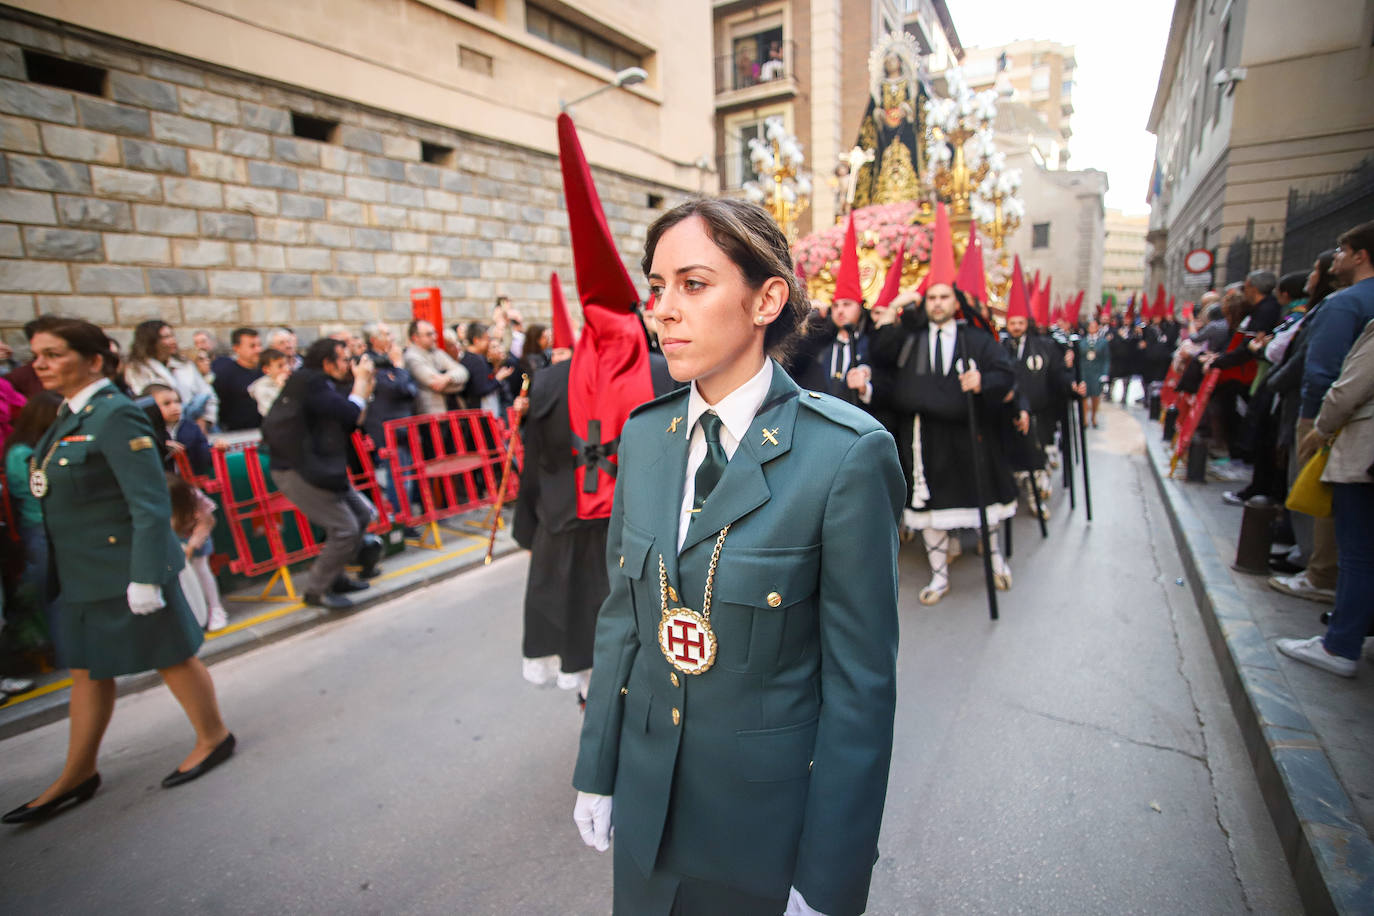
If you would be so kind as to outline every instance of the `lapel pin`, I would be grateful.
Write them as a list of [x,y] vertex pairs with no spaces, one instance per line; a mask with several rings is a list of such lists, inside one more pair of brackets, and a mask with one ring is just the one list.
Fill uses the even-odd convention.
[[668,433],[672,434],[676,434],[679,425],[683,418],[681,416],[672,418],[671,422],[667,430]]
[[766,427],[762,427],[763,440],[760,444],[770,444],[777,447],[779,443],[776,437],[781,428],[775,428],[771,431]]

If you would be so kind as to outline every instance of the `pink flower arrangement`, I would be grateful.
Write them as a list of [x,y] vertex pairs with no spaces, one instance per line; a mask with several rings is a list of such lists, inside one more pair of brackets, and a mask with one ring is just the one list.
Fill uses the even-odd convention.
[[[923,263],[930,259],[932,228],[913,223],[919,212],[919,202],[906,201],[897,203],[870,206],[853,211],[856,232],[860,249],[873,248],[883,258],[892,258],[900,246],[905,245],[906,257]],[[814,233],[799,240],[794,247],[794,257],[808,278],[830,265],[832,274],[838,269],[840,249],[845,237],[845,221]]]

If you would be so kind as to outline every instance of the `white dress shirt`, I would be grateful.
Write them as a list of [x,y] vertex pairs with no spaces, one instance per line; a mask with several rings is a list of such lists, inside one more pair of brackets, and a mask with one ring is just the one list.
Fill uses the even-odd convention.
[[91,383],[82,389],[75,395],[64,402],[73,414],[79,413],[89,402],[98,391],[111,384],[108,378],[102,377]]
[[687,410],[685,433],[690,441],[677,542],[679,551],[684,543],[693,510],[695,495],[695,475],[706,457],[707,447],[704,435],[697,422],[701,415],[709,410],[714,411],[721,419],[720,441],[728,459],[732,458],[740,442],[749,433],[749,427],[765,399],[770,388],[773,372],[772,360],[765,358],[762,368],[749,380],[713,405],[709,404],[700,393],[695,380],[691,386]]
[[934,370],[935,343],[938,338],[940,344],[942,369],[944,374],[948,374],[954,362],[955,355],[954,350],[957,325],[952,319],[941,326],[930,325],[929,346],[930,365]]

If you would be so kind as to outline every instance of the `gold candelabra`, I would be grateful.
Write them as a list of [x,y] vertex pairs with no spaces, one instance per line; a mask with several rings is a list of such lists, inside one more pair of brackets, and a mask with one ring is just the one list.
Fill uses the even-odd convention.
[[809,208],[812,189],[810,178],[800,172],[804,159],[797,138],[785,132],[780,119],[770,118],[766,123],[765,138],[750,141],[751,161],[758,178],[743,184],[748,198],[763,206],[790,240],[795,237],[797,219]]

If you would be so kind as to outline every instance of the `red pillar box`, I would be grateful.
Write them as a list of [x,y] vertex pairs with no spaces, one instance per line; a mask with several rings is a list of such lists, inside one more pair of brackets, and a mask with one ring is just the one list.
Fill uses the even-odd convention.
[[411,290],[412,316],[415,321],[427,321],[433,325],[436,331],[438,348],[443,349],[444,343],[444,325],[442,312],[441,293],[439,288],[415,288]]

